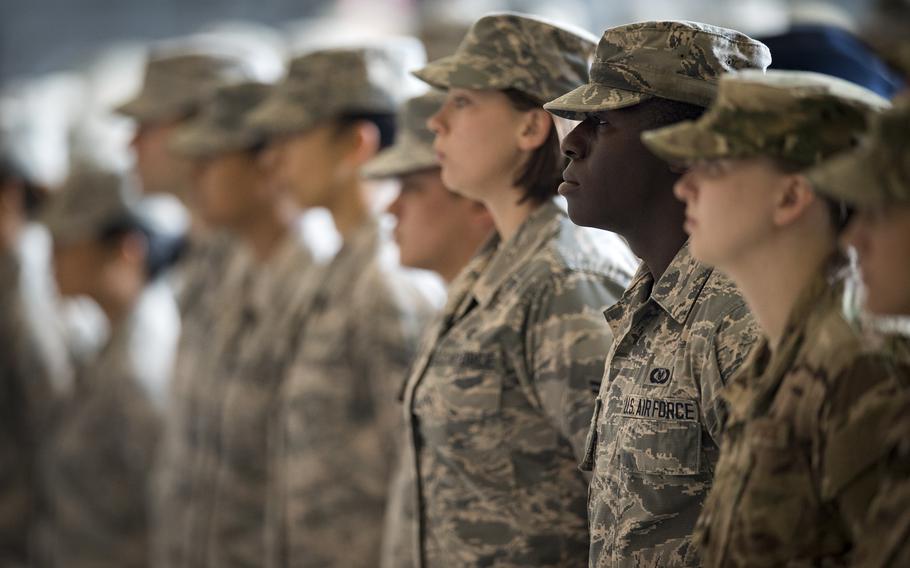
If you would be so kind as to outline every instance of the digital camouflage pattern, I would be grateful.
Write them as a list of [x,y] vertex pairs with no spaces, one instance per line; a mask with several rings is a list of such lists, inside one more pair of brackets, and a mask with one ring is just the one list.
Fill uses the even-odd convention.
[[851,154],[837,157],[809,172],[809,176],[818,192],[863,208],[910,203],[910,98],[895,100],[895,106],[875,117],[866,143]]
[[213,53],[169,53],[165,54],[152,54],[146,65],[143,83],[139,93],[115,109],[119,113],[141,122],[151,123],[185,118],[199,109],[201,104],[218,86],[250,79],[253,75],[250,66],[241,59]]
[[424,60],[423,48],[417,43],[407,45],[373,46],[320,50],[292,59],[285,79],[273,89],[269,97],[248,116],[248,125],[268,137],[303,132],[324,121],[334,119],[346,114],[394,114],[401,99],[401,80],[406,76],[403,66],[413,59]]
[[590,567],[680,567],[699,566],[698,553],[690,537],[712,482],[727,412],[720,393],[731,376],[741,366],[759,333],[750,313],[734,285],[726,277],[693,259],[686,243],[661,277],[657,281],[643,264],[621,299],[604,313],[615,338],[607,360],[581,468],[593,471],[588,507],[591,534]]
[[702,23],[679,21],[652,21],[629,24],[607,29],[598,44],[588,83],[571,90],[567,89],[555,94],[544,107],[553,114],[574,120],[582,120],[591,113],[628,107],[654,97],[658,97],[708,107],[715,97],[718,79],[722,74],[742,69],[766,69],[771,61],[770,52],[765,45],[737,31]]
[[541,19],[514,13],[495,13],[481,18],[473,24],[454,54],[434,61],[414,73],[418,78],[439,89],[460,88],[483,90],[498,90],[515,89],[542,103],[578,86],[587,81],[590,61],[597,39],[586,31]]
[[309,313],[298,323],[299,349],[289,366],[289,373],[281,388],[275,415],[269,464],[273,471],[267,523],[269,548],[266,567],[335,567],[354,568],[378,565],[385,503],[402,425],[397,395],[416,350],[417,340],[433,311],[433,300],[420,291],[387,253],[387,239],[381,235],[377,222],[372,219],[347,238],[337,256],[314,277],[318,282]]
[[158,385],[167,383],[168,376],[152,376],[139,363],[143,351],[153,346],[165,360],[164,369],[171,369],[166,360],[172,357],[177,337],[177,328],[157,324],[162,312],[171,312],[176,323],[176,306],[168,289],[153,285],[146,290],[126,320],[113,328],[110,340],[95,359],[77,371],[75,389],[54,409],[54,423],[42,452],[40,477],[44,510],[37,549],[36,565],[44,567],[102,568],[144,568],[150,565],[150,507],[151,475],[161,428],[162,410],[155,391]]
[[268,84],[256,82],[244,82],[239,84],[227,85],[217,88],[211,97],[205,101],[199,115],[195,117],[188,123],[184,124],[174,133],[171,145],[174,151],[189,157],[203,158],[234,151],[246,151],[263,142],[263,137],[249,127],[245,119],[246,113],[264,100],[271,88]]
[[555,202],[546,202],[533,212],[510,240],[503,242],[495,235],[476,255],[452,285],[442,321],[426,339],[410,375],[404,400],[408,428],[405,458],[413,486],[399,496],[412,501],[390,505],[405,511],[410,507],[419,514],[404,537],[412,549],[409,564],[431,567],[483,566],[586,566],[588,535],[585,511],[586,479],[577,468],[605,356],[612,338],[601,313],[620,296],[631,274],[634,258],[618,239],[614,249],[604,252],[584,230],[572,224]]
[[265,555],[265,523],[268,476],[268,438],[278,390],[298,349],[296,321],[310,310],[310,284],[314,269],[310,252],[298,234],[291,232],[266,262],[257,261],[247,246],[239,243],[220,277],[222,281],[206,292],[212,304],[191,314],[201,320],[187,322],[191,336],[183,336],[156,483],[156,534],[155,565],[164,567],[235,567],[262,566]]
[[872,91],[838,78],[812,72],[772,70],[766,72],[752,70],[726,75],[720,79],[717,98],[707,112],[696,121],[686,121],[642,134],[642,140],[653,153],[670,162],[680,163],[726,158],[737,159],[765,156],[780,159],[798,166],[808,167],[855,146],[867,129],[872,114],[889,106],[889,102]]
[[910,336],[892,336],[884,348],[904,365],[904,373],[897,377],[903,388],[901,396],[893,398],[892,409],[880,423],[886,429],[888,440],[895,448],[889,456],[886,479],[880,484],[878,493],[870,506],[870,514],[864,534],[864,539],[860,543],[853,565],[871,568],[898,568],[910,565],[910,390],[910,373],[906,372],[910,359]]
[[395,141],[393,145],[383,150],[364,166],[363,172],[365,176],[374,178],[397,177],[439,166],[438,161],[433,145],[435,136],[427,127],[427,120],[440,109],[445,99],[444,92],[432,91],[406,101],[398,115]]
[[846,566],[857,545],[877,535],[869,535],[867,521],[870,503],[889,472],[888,453],[893,446],[888,439],[891,402],[900,390],[899,377],[910,377],[910,367],[887,350],[866,346],[842,314],[842,284],[833,283],[823,270],[805,289],[791,312],[782,337],[773,353],[766,339],[760,342],[739,374],[729,384],[724,394],[730,408],[721,457],[717,465],[714,487],[697,526],[697,538],[707,567]]

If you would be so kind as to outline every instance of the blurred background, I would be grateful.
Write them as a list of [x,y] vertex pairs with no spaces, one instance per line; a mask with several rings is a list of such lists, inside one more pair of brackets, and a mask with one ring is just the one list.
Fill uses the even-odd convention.
[[[189,35],[261,55],[254,57],[265,80],[281,75],[281,64],[289,55],[322,45],[382,35],[417,35],[426,42],[430,60],[454,49],[468,23],[488,11],[511,10],[537,14],[581,26],[598,35],[605,27],[647,19],[688,19],[732,27],[761,38],[782,34],[796,26],[820,24],[862,39],[878,37],[886,27],[905,21],[892,17],[893,13],[908,11],[908,0],[637,0],[628,2],[583,0],[295,0],[0,0],[0,126],[7,141],[13,137],[17,159],[41,185],[56,186],[65,175],[72,152],[86,147],[128,164],[130,124],[107,111],[138,89],[148,46]],[[864,69],[872,64],[860,58],[855,64]],[[887,76],[887,71],[872,68],[869,72]]]

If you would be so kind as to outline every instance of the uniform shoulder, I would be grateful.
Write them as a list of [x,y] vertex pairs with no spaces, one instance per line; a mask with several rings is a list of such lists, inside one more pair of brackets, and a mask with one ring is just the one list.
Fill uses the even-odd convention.
[[737,286],[725,275],[716,269],[712,269],[703,287],[701,288],[695,309],[695,319],[702,321],[706,320],[716,321],[719,326],[725,318],[736,317],[751,317],[751,313]]
[[559,218],[554,230],[553,238],[548,240],[539,257],[544,265],[540,269],[546,269],[552,273],[560,273],[585,272],[605,278],[624,287],[628,285],[639,263],[637,259],[623,240],[614,233],[576,226],[566,218]]

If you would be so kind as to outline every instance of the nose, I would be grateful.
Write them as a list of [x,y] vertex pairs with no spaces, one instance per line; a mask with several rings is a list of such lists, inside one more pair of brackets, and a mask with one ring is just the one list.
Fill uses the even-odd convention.
[[690,169],[680,177],[674,185],[673,192],[677,199],[684,202],[688,201],[696,196],[697,188],[696,174],[694,170]]
[[129,143],[130,148],[135,151],[138,147],[144,137],[146,130],[142,125],[136,125],[135,129]]
[[434,134],[438,136],[444,129],[444,120],[443,118],[444,106],[426,120],[426,127]]
[[585,129],[587,128],[586,121],[582,121],[564,137],[561,143],[561,151],[567,157],[572,160],[576,160],[583,159],[587,154],[587,142]]
[[401,216],[403,201],[403,192],[399,191],[395,199],[389,204],[387,208],[387,212],[394,216],[395,218],[400,220]]
[[853,247],[861,257],[868,249],[868,233],[867,220],[863,212],[857,212],[850,221],[840,237],[841,244],[844,248],[849,247]]

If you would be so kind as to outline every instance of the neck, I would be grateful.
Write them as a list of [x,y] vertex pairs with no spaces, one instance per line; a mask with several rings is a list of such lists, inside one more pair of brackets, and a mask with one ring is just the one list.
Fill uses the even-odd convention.
[[333,201],[327,206],[337,230],[341,236],[343,240],[348,240],[370,217],[369,205],[365,196],[365,189],[359,180],[353,180],[334,190]]
[[685,219],[685,205],[674,199],[672,201],[666,200],[661,203],[651,203],[644,208],[648,217],[640,222],[631,230],[623,232],[622,236],[626,238],[632,251],[641,259],[655,281],[659,280],[675,257],[686,242],[688,238],[683,228]]
[[291,229],[294,219],[294,213],[287,207],[278,204],[249,222],[238,231],[242,238],[251,248],[258,261],[264,261],[271,257],[278,248]]
[[496,230],[503,242],[507,241],[512,238],[527,219],[542,203],[531,201],[526,201],[522,203],[518,203],[521,193],[521,188],[510,187],[502,190],[489,192],[489,197],[485,198],[483,202],[489,212]]
[[[777,349],[798,298],[812,279],[819,273],[828,257],[828,248],[817,246],[817,239],[798,239],[781,240],[775,245],[767,246],[741,257],[737,263],[725,270],[736,283],[755,318],[767,338],[772,351]],[[797,255],[792,251],[801,251]]]

